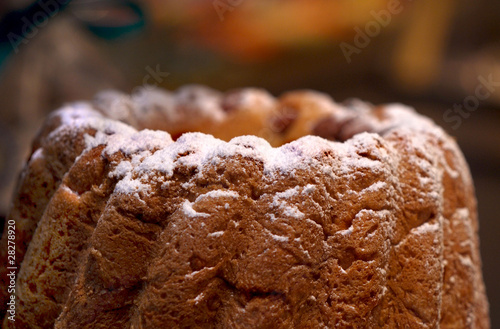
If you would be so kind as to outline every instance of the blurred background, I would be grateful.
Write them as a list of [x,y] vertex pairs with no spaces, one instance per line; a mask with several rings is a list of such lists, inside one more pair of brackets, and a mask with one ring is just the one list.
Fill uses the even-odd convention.
[[500,2],[496,0],[236,0],[162,0],[128,1],[96,0],[2,0],[0,4],[0,218],[5,217],[14,184],[23,162],[27,159],[30,142],[45,116],[66,102],[90,98],[100,90],[114,88],[128,92],[147,83],[173,90],[184,84],[203,84],[222,90],[248,86],[262,87],[277,95],[292,89],[314,89],[328,93],[339,102],[355,96],[374,103],[401,102],[414,106],[419,112],[430,117],[457,139],[470,165],[475,182],[479,204],[481,249],[493,328],[500,328],[500,281],[495,277],[500,271],[500,221],[497,214],[500,196]]

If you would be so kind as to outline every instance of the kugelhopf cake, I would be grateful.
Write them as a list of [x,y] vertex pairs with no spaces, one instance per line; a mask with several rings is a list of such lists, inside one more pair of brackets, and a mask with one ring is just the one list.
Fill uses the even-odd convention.
[[[11,296],[2,290],[3,328],[489,328],[488,306],[481,272],[475,195],[468,167],[454,140],[428,119],[399,103],[375,107],[357,100],[339,105],[327,96],[313,91],[295,91],[276,99],[260,89],[245,89],[222,93],[203,87],[190,85],[172,93],[149,87],[131,96],[115,92],[102,92],[94,101],[71,104],[51,114],[33,144],[33,151],[21,176],[7,221],[15,221],[15,243],[16,249],[15,322],[9,320],[5,305]],[[7,264],[7,234],[5,229],[1,249],[2,264]],[[2,285],[9,285],[5,267],[1,268]]]

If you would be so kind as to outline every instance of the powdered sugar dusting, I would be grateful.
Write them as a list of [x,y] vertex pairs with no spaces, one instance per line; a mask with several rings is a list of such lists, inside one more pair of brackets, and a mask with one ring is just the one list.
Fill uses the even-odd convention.
[[391,128],[402,127],[409,127],[414,130],[419,131],[428,131],[435,127],[435,126],[431,120],[423,116],[417,114],[414,109],[408,106],[397,103],[392,104],[388,104],[383,107],[387,116],[386,120],[382,121],[382,124],[378,127],[377,127],[376,131],[380,131],[387,130]]
[[129,95],[123,93],[115,90],[104,90],[96,95],[93,101],[93,105],[98,109],[105,113],[107,117],[127,123],[127,124],[136,125],[137,123],[134,119],[132,111],[133,105],[132,101]]
[[458,255],[458,258],[461,264],[466,267],[473,268],[474,266],[474,264],[470,256],[468,255]]
[[123,178],[130,174],[133,168],[132,163],[129,161],[121,161],[115,168],[115,169],[108,174],[110,178]]
[[[359,133],[344,143],[331,142],[317,136],[306,136],[277,148],[271,147],[268,142],[261,138],[253,136],[239,136],[227,143],[207,135],[199,133],[186,133],[174,143],[168,134],[157,131],[145,130],[138,133],[128,126],[104,118],[87,103],[76,103],[71,106],[72,112],[62,115],[65,122],[84,120],[97,129],[95,136],[86,136],[86,141],[89,148],[106,143],[105,153],[112,154],[119,151],[132,156],[131,165],[120,165],[112,175],[124,177],[125,181],[119,185],[120,191],[134,193],[145,184],[131,181],[140,180],[152,171],[161,173],[166,178],[172,177],[174,168],[181,166],[194,168],[200,175],[204,168],[224,159],[237,155],[255,159],[264,165],[264,173],[272,179],[275,174],[293,174],[294,170],[308,168],[314,163],[318,164],[318,159],[326,152],[333,153],[343,160],[339,162],[340,168],[334,172],[350,175],[363,168],[374,172],[381,170],[381,164],[373,159],[358,155],[366,150],[380,154],[374,155],[382,160],[387,157],[383,148],[376,146],[382,142],[382,138],[376,133]],[[221,108],[222,94],[209,88],[198,86],[187,86],[173,93],[154,88],[146,88],[133,95],[130,99],[137,113],[160,109],[165,120],[172,123],[177,121],[180,117],[198,112],[220,121],[225,115]],[[324,108],[338,116],[344,113],[364,113],[365,123],[370,131],[386,131],[402,127],[406,129],[427,130],[434,125],[431,121],[416,114],[412,109],[400,104],[391,104],[384,107],[384,117],[376,117],[369,106],[353,106],[347,111],[327,97],[312,93],[309,97],[313,97]],[[256,90],[249,89],[239,92],[239,100],[243,105],[251,101],[254,94],[266,100],[265,93],[259,94]],[[120,98],[123,94],[108,93],[100,97],[110,103],[107,99]],[[288,215],[300,217],[302,213],[295,209],[285,209]],[[366,192],[384,188],[382,181],[369,187]],[[327,165],[320,166],[322,171],[333,172]],[[420,146],[416,142],[414,146],[425,152],[425,145]],[[133,171],[132,175],[124,175],[125,170]],[[273,103],[268,100],[264,103],[269,107]],[[183,108],[183,112],[178,110],[179,106]]]
[[196,212],[193,208],[193,204],[187,200],[185,200],[183,204],[181,210],[182,208],[183,213],[189,217],[193,217],[191,218],[198,217],[207,217],[210,215],[206,213]]
[[118,182],[116,186],[114,191],[118,193],[124,193],[133,194],[139,197],[139,193],[147,193],[151,191],[151,187],[149,184],[141,182],[141,181],[136,179],[132,179],[127,175],[125,178]]
[[204,86],[198,85],[188,85],[180,88],[174,96],[178,105],[183,107],[184,111],[191,115],[197,115],[211,118],[211,120],[218,121],[222,120],[224,116],[220,103],[221,104],[222,93]]
[[237,192],[229,190],[213,190],[201,195],[196,198],[195,203],[203,199],[208,198],[217,198],[226,197],[233,198],[237,198],[240,196]]
[[290,239],[288,237],[284,236],[282,236],[274,234],[270,234],[273,239],[280,242],[286,242]]
[[146,129],[139,132],[128,135],[118,134],[113,135],[108,138],[105,153],[112,154],[120,151],[127,155],[132,155],[147,150],[161,149],[173,143],[171,136],[167,133],[162,131],[154,131]]
[[182,113],[176,110],[176,105],[174,95],[170,92],[151,86],[145,86],[132,95],[131,94],[131,99],[133,106],[134,115],[141,121],[150,119],[150,116],[161,113],[163,119],[173,123],[176,122],[182,118]]
[[224,233],[224,231],[219,231],[215,232],[212,232],[208,234],[208,237],[219,237],[223,235]]
[[194,304],[198,304],[204,297],[204,293],[200,293],[193,301],[196,303]]
[[253,111],[257,108],[266,109],[272,109],[276,104],[276,99],[270,95],[267,91],[255,88],[245,88],[225,95],[226,101],[230,103],[231,107],[237,108],[239,112],[240,111]]
[[434,234],[439,231],[439,224],[437,223],[432,223],[426,222],[415,228],[411,230],[411,233],[414,234],[419,235],[430,234]]
[[382,181],[379,181],[371,185],[367,188],[362,191],[364,192],[375,192],[380,190],[383,189],[387,188],[387,183]]
[[[276,180],[276,175],[293,175],[296,170],[305,170],[314,166],[324,174],[340,174],[356,179],[356,173],[363,169],[375,173],[384,170],[382,164],[388,157],[384,139],[377,133],[359,133],[343,143],[329,141],[316,136],[306,136],[274,149],[266,140],[255,136],[240,136],[226,142],[202,133],[185,133],[174,143],[168,133],[149,130],[136,131],[132,128],[116,121],[105,118],[90,105],[86,103],[76,103],[59,111],[64,124],[85,124],[97,130],[94,136],[85,135],[87,149],[106,144],[105,154],[123,153],[127,158],[117,164],[109,176],[119,179],[115,192],[136,194],[151,192],[151,173],[155,177],[161,176],[164,184],[173,175],[175,168],[182,166],[192,169],[201,176],[206,168],[237,155],[262,163],[265,177],[270,181]],[[172,93],[153,88],[147,88],[133,95],[125,105],[132,103],[135,113],[161,110],[163,118],[170,122],[176,122],[180,117],[200,111],[215,120],[222,120],[225,115],[221,108],[222,93],[201,86],[189,86]],[[412,109],[400,104],[392,104],[384,106],[384,116],[376,116],[365,103],[360,103],[347,111],[329,98],[314,94],[307,97],[312,97],[324,108],[336,115],[341,116],[348,112],[354,117],[363,113],[363,119],[369,130],[387,133],[390,129],[431,131],[439,136],[443,135],[428,119],[418,116]],[[303,218],[304,214],[295,206],[291,207],[286,200],[301,193],[313,193],[315,186],[310,184],[304,188],[297,187],[277,194],[273,197],[272,206],[282,210],[284,215],[295,218]],[[237,193],[229,191],[212,191],[198,197],[195,203],[205,198],[238,197]],[[239,94],[240,105],[255,102],[251,95],[256,94],[256,90],[248,90]],[[386,182],[379,181],[365,189],[364,192],[373,192],[387,188]],[[412,146],[422,153],[426,152],[425,141],[412,140]],[[109,103],[109,99],[124,97],[122,93],[102,95],[101,103]],[[417,158],[419,168],[431,172],[430,163]],[[326,153],[341,161],[329,162],[322,161]],[[266,106],[270,106],[273,102],[266,98],[264,93],[258,97],[265,99]],[[183,208],[187,214],[194,215],[186,203]],[[120,111],[114,117],[125,116]],[[179,112],[179,106],[184,107],[184,112]],[[370,157],[361,155],[371,153]]]
[[81,102],[74,102],[76,103],[69,104],[54,112],[53,115],[58,116],[61,120],[61,128],[70,127],[87,127],[92,128],[101,133],[100,139],[102,140],[102,134],[111,135],[116,134],[128,135],[137,131],[129,125],[105,117],[93,108],[89,103]]
[[[202,175],[206,168],[222,161],[226,158],[240,155],[245,158],[251,158],[262,163],[264,168],[264,174],[272,181],[277,174],[292,174],[296,170],[306,170],[314,165],[327,172],[332,172],[331,164],[325,163],[319,160],[327,153],[333,154],[340,159],[340,171],[348,175],[355,172],[361,168],[366,168],[373,172],[381,169],[381,163],[358,155],[359,149],[375,143],[381,138],[375,134],[364,134],[356,135],[353,140],[345,143],[331,142],[316,136],[306,136],[277,148],[272,148],[264,139],[253,136],[243,136],[235,138],[228,143],[208,135],[200,133],[187,133],[183,135],[174,143],[167,134],[149,131],[143,131],[126,137],[120,135],[108,137],[107,153],[112,153],[119,150],[127,154],[135,154],[132,159],[138,159],[132,167],[133,174],[130,178],[140,179],[154,172],[160,173],[165,180],[172,176],[175,168],[181,166],[194,169],[198,175]],[[296,193],[311,193],[315,186],[310,184],[300,192],[298,187],[276,196],[285,200]],[[299,218],[304,215],[296,209],[284,209],[287,215]],[[132,192],[136,191],[138,184],[129,184]],[[382,182],[370,188],[383,188]],[[121,184],[122,191],[126,192],[126,184]],[[279,202],[277,198],[274,205],[279,206]],[[222,192],[211,192],[216,196],[221,196],[216,194]],[[147,150],[158,149],[153,153]],[[124,170],[123,166],[116,171]]]
[[34,161],[43,157],[43,148],[39,148],[34,152],[33,153],[30,158],[30,161]]
[[304,215],[297,207],[290,205],[290,198],[291,198],[300,194],[300,187],[296,186],[295,188],[291,188],[283,192],[279,192],[274,195],[273,200],[270,206],[276,208],[281,209],[284,215],[286,216],[300,219],[304,217]]

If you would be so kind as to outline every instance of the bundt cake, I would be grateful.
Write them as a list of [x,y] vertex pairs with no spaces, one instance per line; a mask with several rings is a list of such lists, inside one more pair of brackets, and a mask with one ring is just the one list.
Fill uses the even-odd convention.
[[33,142],[32,153],[20,177],[1,242],[2,274],[1,308],[5,328],[489,328],[488,306],[481,271],[475,196],[468,167],[454,140],[428,119],[399,103],[375,107],[357,100],[339,104],[327,96],[313,91],[295,91],[276,98],[259,89],[243,89],[222,93],[200,86],[187,86],[172,93],[147,87],[130,96],[113,91],[102,92],[93,101],[71,104],[51,114]]

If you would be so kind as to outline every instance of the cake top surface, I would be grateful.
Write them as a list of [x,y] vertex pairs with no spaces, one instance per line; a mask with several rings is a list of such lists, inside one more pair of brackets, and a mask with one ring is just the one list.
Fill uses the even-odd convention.
[[[283,96],[284,100],[276,99],[260,89],[247,88],[223,94],[205,87],[193,86],[182,88],[174,93],[148,87],[131,96],[114,91],[100,93],[93,102],[80,102],[67,105],[55,113],[62,121],[61,129],[84,125],[95,130],[95,134],[85,134],[87,150],[100,145],[106,145],[102,153],[111,154],[122,152],[128,160],[119,163],[111,174],[121,178],[115,189],[123,193],[148,192],[150,188],[151,173],[161,173],[164,178],[172,176],[176,166],[194,167],[200,176],[205,166],[230,157],[252,158],[263,164],[266,179],[273,181],[278,174],[291,173],[298,169],[307,169],[313,165],[318,170],[331,164],[323,164],[318,160],[322,154],[334,152],[340,160],[337,172],[347,175],[362,167],[380,171],[382,167],[378,162],[359,155],[361,149],[384,151],[376,145],[384,144],[383,136],[394,130],[403,131],[428,132],[444,139],[445,133],[428,119],[417,114],[412,108],[399,104],[390,104],[375,109],[370,104],[357,100],[352,100],[346,105],[336,103],[328,96],[317,92],[300,91]],[[271,106],[278,107],[289,98],[296,97],[305,104],[298,104],[304,112],[310,111],[309,102],[324,111],[318,121],[332,118],[351,128],[350,137],[344,141],[329,140],[310,134],[276,147],[271,146],[264,138],[253,135],[237,136],[226,142],[207,133],[197,132],[185,132],[174,141],[169,133],[159,130],[143,129],[138,131],[130,125],[110,118],[114,116],[126,122],[130,113],[139,113],[147,117],[152,107],[155,113],[160,112],[170,120],[176,121],[178,115],[198,115],[194,120],[209,118],[205,125],[226,120],[232,113],[222,109],[225,103],[238,104],[238,108],[250,109],[257,113],[261,107]],[[419,145],[420,137],[411,137],[422,153],[429,153],[423,144]],[[434,170],[430,167],[424,170]]]

